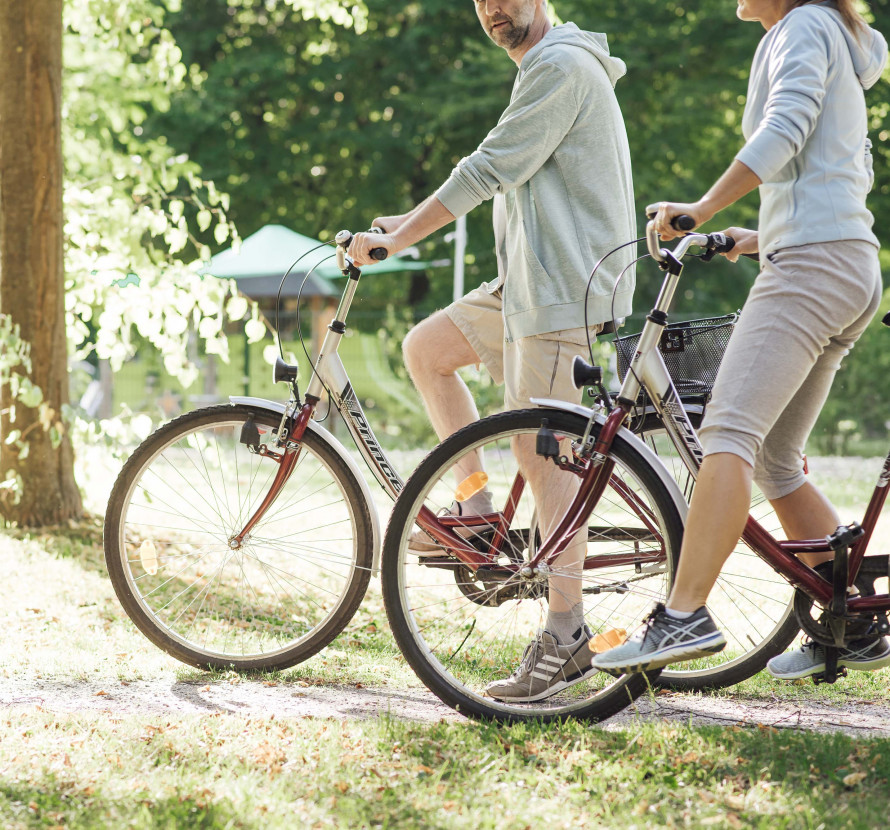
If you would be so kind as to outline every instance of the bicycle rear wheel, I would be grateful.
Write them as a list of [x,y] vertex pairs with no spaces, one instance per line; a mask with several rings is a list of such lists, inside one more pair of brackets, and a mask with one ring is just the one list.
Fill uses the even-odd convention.
[[[707,608],[728,641],[725,649],[717,654],[665,668],[659,678],[659,684],[680,690],[697,690],[726,687],[740,682],[762,670],[769,659],[785,650],[800,631],[793,609],[794,588],[741,540],[724,567],[708,599]],[[653,449],[680,485],[687,500],[691,499],[694,480],[677,453],[657,415],[650,412],[637,427],[638,436]],[[779,539],[785,538],[780,523],[770,504],[755,486],[749,513],[767,530]],[[687,412],[694,427],[699,429],[702,413],[687,406]]]
[[[518,570],[537,548],[536,511],[530,487],[525,487],[517,500],[515,486],[518,467],[512,447],[517,436],[535,436],[545,421],[562,438],[561,451],[580,441],[588,422],[583,417],[555,410],[535,409],[498,414],[466,427],[443,442],[420,464],[396,502],[385,538],[382,565],[382,589],[388,616],[398,646],[423,683],[447,704],[470,716],[509,721],[536,719],[547,721],[573,716],[597,721],[621,710],[646,689],[657,672],[615,678],[599,672],[536,703],[496,700],[485,694],[487,683],[508,677],[522,660],[524,649],[547,617],[547,577],[523,577]],[[675,504],[655,472],[629,443],[619,437],[613,445],[614,471],[609,486],[589,518],[585,570],[561,574],[580,580],[586,623],[596,635],[621,627],[629,632],[668,591],[679,552],[682,526]],[[451,505],[462,461],[481,452],[495,506],[503,510],[512,496],[516,509],[506,542],[494,567],[474,572],[447,553],[432,559],[419,557],[409,549],[409,539],[423,507],[435,513]],[[481,550],[487,550],[494,536],[493,524],[477,528],[470,541]],[[559,474],[577,479],[565,470]]]
[[[273,459],[255,451],[261,443],[273,448],[272,439],[280,424],[279,414],[241,406],[218,406],[190,412],[157,430],[132,454],[116,481],[107,509],[104,538],[106,562],[119,601],[138,628],[156,645],[179,660],[198,667],[261,670],[286,668],[307,659],[329,643],[350,620],[368,588],[372,558],[372,531],[369,511],[354,475],[338,455],[315,433],[306,430],[296,467],[271,507],[240,547],[233,540],[263,500],[279,467]],[[260,435],[251,446],[241,443],[242,427],[252,417]]]

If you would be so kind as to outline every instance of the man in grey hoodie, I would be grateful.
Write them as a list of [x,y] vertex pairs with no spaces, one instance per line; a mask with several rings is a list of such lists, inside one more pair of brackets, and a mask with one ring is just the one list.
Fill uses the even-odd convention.
[[[440,439],[479,418],[476,406],[456,369],[481,362],[497,383],[504,383],[507,409],[528,408],[532,396],[581,401],[570,380],[572,356],[586,352],[588,333],[595,336],[606,322],[629,315],[634,284],[631,249],[623,249],[598,270],[585,305],[588,278],[599,257],[636,236],[630,158],[624,122],[614,93],[614,83],[626,72],[623,62],[609,55],[605,35],[582,32],[572,23],[553,27],[546,14],[546,0],[474,0],[477,16],[486,33],[519,66],[509,106],[475,152],[460,161],[447,181],[431,196],[406,215],[377,218],[374,224],[385,231],[382,235],[357,234],[348,252],[360,266],[370,262],[370,249],[380,247],[395,254],[493,197],[498,277],[412,329],[403,346],[407,366]],[[562,575],[550,578],[548,619],[514,675],[487,688],[492,697],[522,702],[543,699],[591,674],[587,644],[591,634],[584,621],[579,571],[586,547],[582,533],[558,560]],[[533,443],[520,440],[515,451],[535,498],[543,534],[549,533],[574,490],[559,481],[557,468],[535,455]],[[472,515],[493,512],[490,494],[484,490],[452,506],[453,514]],[[439,550],[426,534],[414,534],[411,551],[421,555]]]

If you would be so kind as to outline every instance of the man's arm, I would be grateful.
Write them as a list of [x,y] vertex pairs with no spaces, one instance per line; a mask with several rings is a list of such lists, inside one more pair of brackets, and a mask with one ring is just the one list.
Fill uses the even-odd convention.
[[[359,233],[355,235],[348,251],[350,256],[358,266],[368,265],[374,261],[370,256],[371,249],[381,247],[387,250],[388,254],[392,255],[415,244],[454,220],[455,216],[445,208],[436,196],[432,195],[410,212],[402,217],[389,217],[403,220],[394,231],[382,234]],[[376,226],[389,230],[384,223]]]
[[[398,217],[386,217],[375,222],[389,232],[382,235],[357,234],[348,251],[358,265],[370,263],[369,250],[383,246],[391,255],[416,243],[499,192],[506,192],[528,180],[552,154],[574,123],[578,110],[571,79],[562,68],[544,60],[525,74],[518,93],[504,112],[499,122],[474,153],[461,161],[449,179],[437,192],[408,214]],[[396,227],[393,231],[386,223],[387,218]]]

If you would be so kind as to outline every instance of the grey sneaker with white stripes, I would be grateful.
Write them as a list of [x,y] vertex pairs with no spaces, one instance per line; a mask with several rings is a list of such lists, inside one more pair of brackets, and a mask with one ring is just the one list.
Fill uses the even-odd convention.
[[486,694],[495,699],[513,702],[532,702],[546,699],[598,672],[590,665],[588,644],[592,636],[586,625],[576,632],[574,642],[562,646],[548,630],[540,631],[526,649],[521,664],[511,677],[490,683],[486,689]]
[[[766,669],[774,678],[790,680],[804,678],[824,671],[826,667],[825,647],[812,641],[808,641],[799,648],[774,657],[767,664]],[[875,671],[890,665],[890,638],[879,636],[860,640],[850,644],[848,648],[839,650],[837,666],[862,671]]]
[[670,616],[662,603],[658,603],[647,619],[645,628],[622,645],[595,655],[591,662],[594,667],[612,673],[630,673],[647,671],[663,667],[669,664],[704,657],[722,651],[726,643],[725,637],[716,627],[705,606],[700,607],[688,617],[681,619]]

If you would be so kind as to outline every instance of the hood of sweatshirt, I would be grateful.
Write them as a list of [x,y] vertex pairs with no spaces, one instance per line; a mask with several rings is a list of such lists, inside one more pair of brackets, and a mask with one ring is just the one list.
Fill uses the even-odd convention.
[[573,23],[565,23],[552,28],[539,43],[534,46],[522,59],[521,68],[525,68],[544,53],[547,48],[564,44],[583,49],[594,55],[604,67],[613,87],[619,78],[626,74],[626,66],[623,61],[610,55],[606,35],[602,33],[597,33],[582,31]]
[[850,31],[840,14],[830,1],[815,4],[829,13],[836,21],[847,43],[853,62],[853,66],[863,88],[869,90],[880,78],[888,57],[888,45],[883,35],[879,32],[867,26],[860,27],[855,33]]

